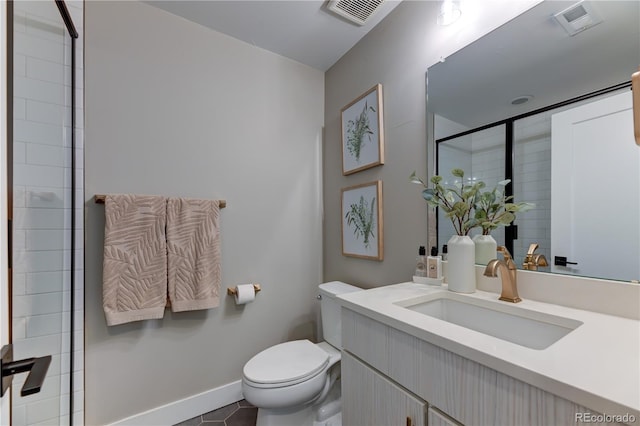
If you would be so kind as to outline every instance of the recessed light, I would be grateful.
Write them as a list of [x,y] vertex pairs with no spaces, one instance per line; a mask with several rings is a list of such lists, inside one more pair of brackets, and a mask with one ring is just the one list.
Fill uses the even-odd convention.
[[519,96],[513,99],[511,102],[512,105],[521,105],[530,101],[534,97],[531,95],[521,95],[523,96]]

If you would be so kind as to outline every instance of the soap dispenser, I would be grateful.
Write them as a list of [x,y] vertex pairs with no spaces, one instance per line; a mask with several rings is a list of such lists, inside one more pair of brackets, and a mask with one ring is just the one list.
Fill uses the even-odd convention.
[[426,277],[427,275],[426,250],[424,246],[420,246],[419,249],[418,255],[416,259],[416,265],[415,270],[414,277]]
[[432,256],[426,256],[426,250],[424,246],[420,246],[416,264],[415,272],[413,278],[413,283],[436,285],[441,285],[443,281],[440,256],[437,256],[437,248],[432,248]]
[[431,251],[431,255],[427,257],[427,277],[431,279],[438,280],[442,280],[442,268],[441,264],[442,260],[440,256],[438,256],[438,252],[437,247],[432,247]]

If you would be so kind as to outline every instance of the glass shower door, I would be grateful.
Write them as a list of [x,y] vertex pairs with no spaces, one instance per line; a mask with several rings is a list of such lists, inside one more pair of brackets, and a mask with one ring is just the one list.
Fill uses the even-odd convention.
[[21,389],[27,374],[15,375],[12,388],[12,424],[16,426],[37,424],[56,425],[71,424],[70,407],[72,375],[72,267],[73,263],[72,200],[73,195],[71,127],[72,106],[71,40],[55,1],[14,1],[13,6],[13,125],[12,153],[13,183],[9,199],[9,213],[12,217],[12,340],[15,359],[52,355],[52,360],[40,393],[21,397]]

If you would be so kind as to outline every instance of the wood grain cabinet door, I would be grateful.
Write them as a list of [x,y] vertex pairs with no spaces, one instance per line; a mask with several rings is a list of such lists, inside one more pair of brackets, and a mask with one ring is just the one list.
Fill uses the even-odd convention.
[[346,352],[342,353],[342,387],[343,409],[342,413],[344,426],[378,426],[382,425],[395,426],[426,426],[426,403]]

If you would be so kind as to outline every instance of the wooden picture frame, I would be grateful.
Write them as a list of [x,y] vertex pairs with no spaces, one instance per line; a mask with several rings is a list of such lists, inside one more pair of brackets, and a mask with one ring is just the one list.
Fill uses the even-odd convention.
[[383,102],[382,85],[377,83],[376,85],[341,109],[341,131],[343,175],[347,175],[376,166],[384,164]]
[[383,213],[382,180],[342,188],[341,210],[342,226],[342,254],[346,256],[383,261]]

